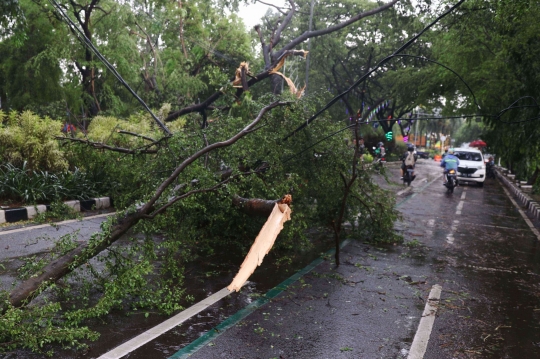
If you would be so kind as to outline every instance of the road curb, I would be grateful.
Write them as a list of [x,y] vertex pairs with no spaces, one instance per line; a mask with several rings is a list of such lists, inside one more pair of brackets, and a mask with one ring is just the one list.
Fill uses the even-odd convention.
[[[29,206],[0,210],[0,223],[11,223],[33,219],[39,214],[50,210],[50,205],[35,205],[33,206]],[[63,203],[70,207],[77,212],[88,211],[94,209],[105,209],[112,206],[112,199],[109,197],[102,197],[85,200],[78,200],[66,201]]]
[[506,187],[509,188],[513,195],[514,195],[518,198],[520,202],[533,217],[540,220],[540,205],[531,198],[528,194],[524,193],[521,187],[513,182],[515,179],[515,175],[505,173],[506,169],[497,166],[495,172],[497,176]]

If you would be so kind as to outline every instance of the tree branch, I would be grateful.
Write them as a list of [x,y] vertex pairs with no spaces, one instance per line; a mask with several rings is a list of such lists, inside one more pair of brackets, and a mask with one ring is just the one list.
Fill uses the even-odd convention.
[[273,48],[280,42],[281,38],[281,33],[290,22],[294,14],[296,9],[293,0],[288,0],[291,5],[291,10],[289,11],[279,27],[278,28],[272,38],[272,48]]
[[286,11],[285,13],[282,9],[281,11],[282,8],[272,4],[264,2],[260,0],[256,0],[256,2],[258,2],[262,4],[276,8],[279,12],[285,15],[286,15]]
[[165,139],[164,137],[160,140],[144,146],[137,149],[132,149],[119,147],[115,147],[111,146],[98,142],[93,142],[93,141],[76,138],[67,137],[59,136],[55,136],[56,139],[64,141],[76,142],[85,144],[97,149],[103,149],[121,153],[130,154],[154,154],[158,152],[158,150],[152,150],[147,148],[158,144],[161,141]]
[[292,49],[301,43],[305,41],[310,38],[317,37],[340,30],[366,17],[379,13],[388,9],[394,5],[400,0],[393,0],[375,9],[361,13],[353,17],[346,21],[344,21],[339,24],[332,26],[326,28],[321,30],[309,31],[304,32],[303,34],[293,40],[279,51],[280,52]]
[[246,127],[228,140],[220,142],[217,142],[205,147],[183,161],[176,169],[169,178],[164,181],[158,188],[152,198],[143,206],[142,211],[147,213],[160,197],[167,187],[172,184],[184,169],[201,156],[218,148],[227,147],[233,144],[243,137],[250,133],[250,132],[262,119],[265,113],[274,108],[280,106],[284,106],[290,102],[281,102],[277,101],[265,107],[261,110],[256,118]]
[[117,130],[117,133],[124,134],[132,135],[133,136],[142,138],[155,143],[157,142],[155,139],[139,134],[123,130]]
[[[175,170],[169,178],[160,185],[151,199],[145,204],[133,212],[128,211],[122,217],[118,216],[116,222],[105,232],[99,233],[96,237],[78,247],[72,251],[54,260],[42,269],[41,274],[30,278],[22,283],[11,292],[9,298],[11,305],[15,307],[20,307],[28,303],[47,288],[65,275],[73,271],[104,250],[120,238],[131,228],[141,220],[151,217],[154,210],[154,205],[164,192],[189,165],[208,152],[220,148],[230,146],[248,134],[262,119],[265,113],[276,107],[288,104],[288,102],[280,102],[276,101],[262,109],[254,120],[242,130],[227,140],[209,145],[202,149],[183,161]],[[199,193],[204,190],[193,190],[191,194]],[[7,306],[0,309],[0,314],[5,312]],[[215,187],[223,184],[217,184]]]

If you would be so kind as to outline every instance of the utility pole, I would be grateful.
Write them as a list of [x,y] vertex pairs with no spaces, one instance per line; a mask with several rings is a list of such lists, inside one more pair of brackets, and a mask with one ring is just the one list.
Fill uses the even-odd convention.
[[[415,147],[418,147],[418,142],[417,138],[418,134],[418,114],[416,113],[412,115],[415,119],[415,130],[414,134],[415,142]],[[421,142],[420,143],[421,145]]]
[[[305,83],[306,87],[305,89],[305,93],[307,93],[308,89],[309,75],[310,59],[310,55],[309,52],[306,61],[306,78]],[[314,6],[314,0],[311,0],[310,18],[309,21],[309,30],[307,31],[311,32],[312,30],[312,25]],[[308,39],[308,53],[311,49],[311,39]]]

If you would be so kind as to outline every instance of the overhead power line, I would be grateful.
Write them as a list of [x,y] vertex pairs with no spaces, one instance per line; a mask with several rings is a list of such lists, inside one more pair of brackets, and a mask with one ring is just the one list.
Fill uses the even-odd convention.
[[141,104],[150,114],[159,126],[167,135],[171,136],[172,134],[162,121],[158,119],[156,115],[151,110],[147,105],[126,82],[116,70],[105,58],[72,20],[64,11],[60,5],[54,0],[49,0],[49,1],[59,14],[72,30],[80,41],[92,51],[99,59]]
[[410,46],[425,32],[443,18],[449,14],[462,4],[466,0],[461,0],[445,12],[428,25],[420,32],[395,51],[392,55],[388,56],[382,60],[372,69],[368,71],[346,90],[342,93],[336,96],[321,109],[295,130],[283,139],[286,140],[309,125],[313,121],[340,99],[350,92],[386,63]]

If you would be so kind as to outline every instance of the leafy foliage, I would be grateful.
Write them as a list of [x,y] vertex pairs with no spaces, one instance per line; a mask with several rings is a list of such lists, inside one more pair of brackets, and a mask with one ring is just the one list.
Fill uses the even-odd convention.
[[89,181],[85,174],[78,169],[71,172],[65,171],[58,173],[50,173],[46,171],[33,171],[29,170],[24,162],[21,168],[16,167],[10,164],[0,165],[0,191],[1,195],[0,199],[7,202],[11,201],[20,202],[27,204],[40,204],[71,199],[86,199],[94,197],[98,195],[99,182],[95,182]]
[[446,111],[457,113],[481,113],[485,126],[482,137],[488,144],[488,151],[497,155],[502,160],[502,164],[517,172],[520,177],[528,178],[540,165],[538,133],[538,117],[535,99],[539,99],[538,72],[534,70],[538,65],[537,27],[534,20],[538,15],[538,6],[534,2],[518,1],[477,0],[465,2],[449,21],[449,28],[442,35],[434,38],[433,51],[442,62],[454,69],[458,69],[474,92],[474,98],[464,86],[449,75],[434,72],[432,83],[442,82],[442,93],[447,99]]
[[63,152],[60,150],[58,142],[54,138],[55,135],[59,134],[62,127],[61,123],[48,117],[42,118],[28,111],[20,113],[13,112],[6,114],[0,111],[0,161],[4,163],[10,163],[16,166],[21,166],[26,162],[25,168],[29,170],[39,169],[45,171],[61,171],[67,169],[68,164]]

